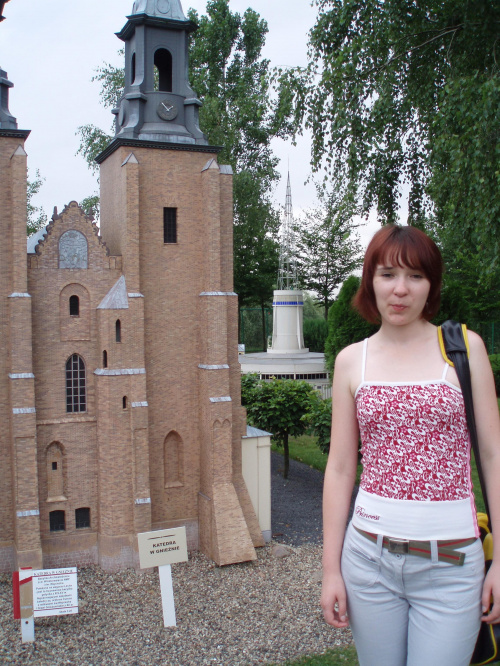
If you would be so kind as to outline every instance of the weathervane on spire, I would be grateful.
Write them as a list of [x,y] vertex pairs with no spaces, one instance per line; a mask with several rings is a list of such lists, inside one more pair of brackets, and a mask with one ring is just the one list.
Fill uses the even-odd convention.
[[285,213],[282,228],[280,248],[280,252],[278,282],[278,290],[298,290],[297,271],[295,253],[295,248],[293,226],[293,215],[290,180],[290,176],[288,171],[288,177],[286,195]]

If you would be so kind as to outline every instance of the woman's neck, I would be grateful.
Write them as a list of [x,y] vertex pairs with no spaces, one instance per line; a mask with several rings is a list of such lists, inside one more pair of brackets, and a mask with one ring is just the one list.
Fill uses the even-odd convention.
[[422,318],[404,326],[395,326],[387,322],[383,321],[379,330],[376,335],[381,344],[386,344],[398,345],[403,347],[415,343],[420,343],[429,338],[435,336],[435,326]]

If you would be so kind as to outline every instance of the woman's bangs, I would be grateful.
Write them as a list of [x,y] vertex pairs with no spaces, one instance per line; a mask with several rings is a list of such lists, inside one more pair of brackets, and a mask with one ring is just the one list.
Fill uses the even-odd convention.
[[395,266],[403,268],[407,267],[414,270],[419,270],[423,271],[422,263],[417,248],[406,242],[401,243],[395,242],[397,243],[388,243],[389,247],[381,248],[385,252],[381,253],[381,261],[377,262],[379,265],[388,266]]

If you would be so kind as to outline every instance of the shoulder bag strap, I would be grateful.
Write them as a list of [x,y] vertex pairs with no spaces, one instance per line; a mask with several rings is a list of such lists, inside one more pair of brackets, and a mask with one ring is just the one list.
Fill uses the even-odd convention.
[[472,447],[474,454],[486,511],[489,517],[489,507],[480,456],[474,412],[470,370],[468,356],[468,342],[466,338],[466,326],[448,319],[437,329],[441,346],[446,361],[454,367],[459,380],[465,405],[467,423]]

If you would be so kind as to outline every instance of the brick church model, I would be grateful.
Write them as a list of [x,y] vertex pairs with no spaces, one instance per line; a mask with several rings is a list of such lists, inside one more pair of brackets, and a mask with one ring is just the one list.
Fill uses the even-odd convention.
[[24,144],[30,132],[19,129],[8,108],[9,79],[0,69],[0,424],[0,570],[96,564],[109,571],[138,565],[137,532],[186,525],[189,549],[199,549],[220,565],[253,559],[263,539],[241,472],[241,440],[246,428],[245,413],[240,404],[240,370],[237,354],[237,300],[232,281],[232,169],[217,164],[217,148],[209,146],[198,125],[199,101],[187,81],[187,39],[195,26],[185,18],[179,0],[137,0],[119,37],[125,44],[125,89],[116,111],[116,136],[100,155],[101,215],[100,229],[71,201],[26,248],[27,159]]

